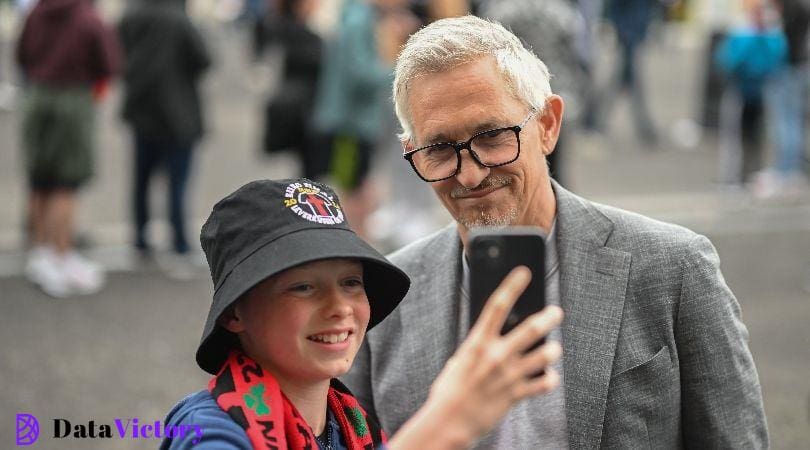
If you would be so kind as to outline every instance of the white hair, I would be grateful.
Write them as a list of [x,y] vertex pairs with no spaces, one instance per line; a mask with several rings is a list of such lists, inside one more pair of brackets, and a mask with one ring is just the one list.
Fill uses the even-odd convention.
[[410,37],[399,55],[396,63],[393,96],[395,111],[403,130],[399,137],[404,141],[412,138],[413,130],[408,105],[408,88],[411,81],[425,74],[443,72],[487,56],[493,56],[508,90],[515,98],[524,102],[530,107],[540,111],[544,109],[546,99],[552,94],[549,81],[550,75],[546,65],[513,34],[498,23],[468,15],[468,16],[438,20],[415,33]]

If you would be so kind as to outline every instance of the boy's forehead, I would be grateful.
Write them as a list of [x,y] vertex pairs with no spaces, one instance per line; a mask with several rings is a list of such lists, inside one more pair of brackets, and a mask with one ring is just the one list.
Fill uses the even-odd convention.
[[299,273],[310,273],[314,271],[325,271],[327,274],[334,270],[338,270],[344,268],[350,268],[357,267],[362,268],[362,260],[355,258],[330,258],[312,261],[311,261],[292,267],[274,275],[270,278],[287,276],[287,275]]

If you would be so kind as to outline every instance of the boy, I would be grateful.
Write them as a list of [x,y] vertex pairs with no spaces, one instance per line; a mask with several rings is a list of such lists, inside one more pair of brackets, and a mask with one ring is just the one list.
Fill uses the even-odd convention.
[[[516,269],[494,294],[468,337],[434,383],[431,395],[423,406],[389,443],[376,421],[369,417],[348,390],[336,378],[348,371],[367,330],[380,322],[397,306],[409,288],[409,278],[350,230],[337,197],[327,186],[304,179],[251,182],[216,204],[201,232],[201,242],[210,266],[215,289],[214,299],[196,355],[197,364],[214,376],[207,389],[186,397],[167,415],[166,429],[202,428],[202,433],[190,433],[163,441],[161,449],[206,448],[350,449],[465,448],[490,429],[518,400],[551,390],[559,384],[558,374],[548,366],[560,358],[560,345],[553,341],[526,353],[537,340],[561,322],[562,311],[554,306],[533,316],[504,337],[499,334],[510,308],[531,278],[526,268]],[[544,369],[544,376],[532,377]]]

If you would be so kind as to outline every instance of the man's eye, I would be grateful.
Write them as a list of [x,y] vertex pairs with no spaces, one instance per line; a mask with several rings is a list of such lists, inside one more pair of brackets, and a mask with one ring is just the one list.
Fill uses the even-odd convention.
[[423,150],[426,157],[437,158],[446,157],[452,151],[452,147],[445,145],[435,145],[437,146],[428,147]]
[[504,134],[507,130],[501,129],[497,129],[485,133],[481,135],[482,137],[491,138],[496,138]]
[[474,146],[486,148],[487,147],[494,147],[513,144],[516,140],[514,133],[508,129],[499,129],[495,130],[489,131],[475,137],[472,144]]

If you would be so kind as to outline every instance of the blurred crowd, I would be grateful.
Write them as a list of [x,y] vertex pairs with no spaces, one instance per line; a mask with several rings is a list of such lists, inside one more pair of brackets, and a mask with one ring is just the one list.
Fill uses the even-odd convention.
[[[399,50],[410,34],[431,21],[470,13],[497,20],[525,41],[551,69],[553,90],[566,100],[566,130],[549,162],[552,176],[566,184],[565,160],[574,133],[597,135],[608,131],[617,97],[627,94],[639,147],[649,151],[665,151],[663,127],[654,117],[641,60],[652,31],[664,21],[680,21],[701,11],[709,24],[697,122],[706,131],[719,133],[718,180],[724,189],[745,190],[762,199],[788,195],[807,190],[807,110],[809,1],[799,0],[587,0],[211,0],[238,25],[249,29],[249,53],[257,66],[270,61],[281,66],[280,79],[263,101],[261,151],[270,154],[289,152],[300,160],[301,173],[290,173],[329,183],[339,191],[349,220],[359,234],[387,250],[406,244],[436,227],[429,217],[414,217],[411,211],[432,200],[414,187],[422,182],[393,163],[402,164],[396,121],[390,103],[393,66]],[[166,194],[171,229],[172,267],[197,264],[187,217],[188,178],[195,169],[195,151],[206,132],[206,101],[199,86],[216,60],[184,0],[128,0],[117,23],[106,23],[92,0],[19,0],[1,10],[16,13],[24,23],[13,48],[21,79],[0,78],[0,109],[18,108],[21,113],[21,144],[28,191],[26,276],[52,297],[62,297],[97,292],[104,285],[104,268],[75,251],[77,195],[94,173],[93,117],[111,82],[118,81],[124,90],[120,115],[131,130],[131,246],[140,259],[152,259],[155,244],[148,234],[150,186],[156,173],[165,172],[169,181]],[[617,59],[606,80],[596,76],[606,33],[615,37]],[[767,147],[775,149],[772,163],[765,158]]]

